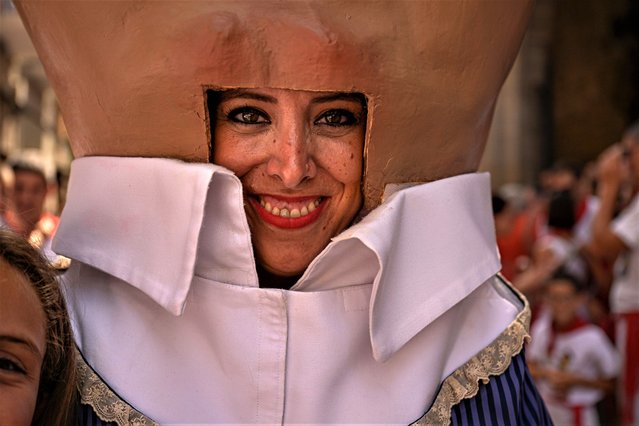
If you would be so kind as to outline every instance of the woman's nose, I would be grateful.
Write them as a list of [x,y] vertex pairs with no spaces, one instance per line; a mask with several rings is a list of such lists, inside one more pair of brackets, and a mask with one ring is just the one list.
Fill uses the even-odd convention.
[[314,177],[316,175],[317,169],[310,152],[310,136],[308,130],[305,126],[298,123],[293,122],[281,126],[273,137],[277,138],[273,141],[271,156],[267,164],[267,174],[278,177],[286,188],[292,189],[296,187],[304,181]]

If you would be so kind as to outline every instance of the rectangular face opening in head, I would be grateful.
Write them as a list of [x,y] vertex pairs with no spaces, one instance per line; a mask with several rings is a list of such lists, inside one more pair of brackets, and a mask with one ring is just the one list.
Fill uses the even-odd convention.
[[[311,261],[326,247],[332,238],[352,224],[361,208],[363,199],[362,188],[365,138],[368,118],[366,97],[362,93],[308,91],[265,88],[241,88],[225,90],[207,90],[206,94],[210,134],[210,162],[230,170],[240,179],[243,188],[246,214],[251,233],[258,269],[279,277],[294,277],[303,272]],[[264,284],[263,273],[259,283]]]

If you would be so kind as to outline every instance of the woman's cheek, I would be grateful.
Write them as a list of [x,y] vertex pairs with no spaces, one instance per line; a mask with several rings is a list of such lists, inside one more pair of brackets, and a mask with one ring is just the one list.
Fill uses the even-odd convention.
[[356,182],[360,182],[362,175],[362,153],[361,149],[357,151],[353,150],[349,145],[336,147],[334,145],[332,150],[324,149],[317,152],[315,158],[319,166],[324,169],[336,180],[344,184]]
[[31,425],[36,403],[38,388],[33,386],[23,387],[12,387],[8,389],[3,389],[8,386],[0,383],[0,425],[25,426]]

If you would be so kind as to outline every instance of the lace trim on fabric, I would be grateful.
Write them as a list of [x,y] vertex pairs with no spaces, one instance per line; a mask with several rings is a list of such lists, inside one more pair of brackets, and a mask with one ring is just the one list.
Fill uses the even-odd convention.
[[411,425],[449,425],[452,407],[464,399],[472,398],[478,393],[480,382],[487,384],[492,376],[500,375],[506,371],[510,365],[512,359],[521,352],[525,341],[530,339],[528,332],[531,316],[529,303],[523,295],[511,286],[500,276],[501,281],[509,287],[524,303],[524,307],[510,325],[494,341],[445,379],[435,400],[429,411]]
[[145,416],[136,410],[117,396],[102,380],[85,361],[81,354],[76,349],[78,384],[78,390],[80,394],[82,404],[90,406],[94,412],[102,421],[109,422],[114,422],[120,426],[130,425],[137,426],[143,426],[150,425],[159,426],[159,424]]

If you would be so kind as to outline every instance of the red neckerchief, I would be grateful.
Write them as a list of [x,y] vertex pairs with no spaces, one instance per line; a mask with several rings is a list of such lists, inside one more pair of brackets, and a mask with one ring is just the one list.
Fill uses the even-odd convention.
[[562,327],[557,326],[553,321],[550,328],[550,338],[548,344],[547,353],[550,354],[553,352],[556,339],[557,336],[563,334],[571,332],[583,327],[589,324],[588,322],[579,317],[575,317],[570,323]]

